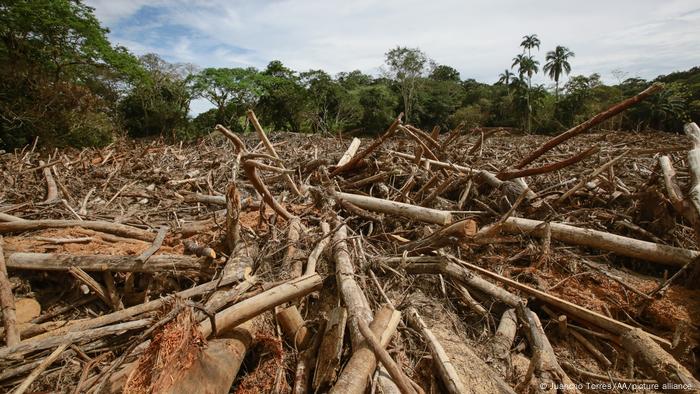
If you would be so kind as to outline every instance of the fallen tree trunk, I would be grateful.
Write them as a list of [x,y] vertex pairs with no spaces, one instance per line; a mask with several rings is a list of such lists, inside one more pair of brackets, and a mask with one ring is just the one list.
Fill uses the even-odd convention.
[[13,346],[20,342],[20,333],[17,327],[17,323],[14,297],[8,275],[3,250],[3,237],[0,235],[0,307],[2,310],[3,325],[5,329],[5,340],[6,346]]
[[325,327],[318,353],[312,387],[314,392],[318,392],[327,388],[336,380],[337,374],[340,369],[340,364],[343,351],[343,345],[345,329],[347,321],[347,310],[343,307],[336,307],[331,312]]
[[621,336],[621,344],[623,348],[631,354],[634,358],[640,362],[641,366],[663,386],[662,391],[672,393],[700,393],[700,382],[684,367],[662,348],[646,333],[640,329],[634,328]]
[[127,225],[102,221],[61,220],[43,219],[45,220],[28,220],[0,223],[0,234],[39,230],[53,228],[81,227],[87,229],[108,233],[124,237],[137,239],[150,242],[154,240],[156,235],[155,233]]
[[[611,251],[620,255],[673,266],[681,267],[699,256],[700,252],[630,238],[596,230],[584,229],[560,223],[550,222],[551,238],[559,241]],[[503,222],[501,229],[506,232],[514,234],[524,233],[542,238],[545,234],[543,221],[514,217],[510,217]]]
[[348,309],[348,315],[353,317],[348,324],[350,331],[353,352],[358,349],[363,340],[363,337],[358,328],[357,323],[358,318],[366,323],[372,320],[372,313],[365,295],[362,289],[357,283],[354,278],[355,274],[353,265],[346,240],[347,236],[347,228],[343,223],[333,237],[333,255],[336,266],[336,282],[343,301]]
[[455,264],[450,262],[445,261],[437,263],[411,263],[406,266],[406,272],[413,274],[433,274],[442,273],[466,285],[492,297],[505,304],[511,306],[515,306],[522,302],[521,298],[500,287],[495,285]]
[[450,212],[444,211],[403,203],[372,197],[340,192],[334,192],[332,197],[347,201],[361,208],[373,211],[400,216],[428,223],[443,225],[447,225],[452,223],[452,216]]
[[[376,369],[377,361],[373,351],[363,342],[358,349],[355,349],[350,359],[346,364],[337,380],[335,385],[330,391],[331,394],[360,394],[364,393],[371,376],[372,372]],[[396,330],[401,319],[401,314],[397,311],[386,305],[376,313],[374,319],[369,327],[375,335],[379,338],[379,342],[382,347],[386,347],[390,341]]]
[[[264,311],[268,310],[284,303],[306,295],[318,289],[322,286],[322,279],[318,274],[314,274],[289,281],[272,288],[223,310],[215,315],[215,322],[217,330],[224,330],[228,327],[236,326],[256,316]],[[200,325],[200,330],[205,338],[211,335],[213,331],[210,320],[205,320]]]
[[158,272],[198,273],[210,269],[210,260],[206,257],[200,257],[177,255],[154,255],[146,262],[139,261],[137,256],[84,255],[77,255],[46,253],[32,253],[19,252],[9,255],[7,261],[7,267],[17,269],[59,271],[66,271],[73,267],[77,267],[87,271],[141,272],[153,273]]
[[691,123],[686,124],[684,128],[685,133],[690,137],[693,147],[687,154],[689,168],[691,176],[691,188],[689,192],[689,196],[691,201],[700,216],[700,127],[694,122]]
[[[407,319],[410,325],[421,334],[428,345],[433,359],[433,364],[437,369],[445,387],[450,394],[456,394],[465,393],[466,389],[458,375],[456,370],[444,349],[432,332],[427,326],[418,313],[416,309],[411,307],[407,311]],[[470,382],[470,386],[474,388],[473,382]],[[513,390],[508,390],[509,393]]]

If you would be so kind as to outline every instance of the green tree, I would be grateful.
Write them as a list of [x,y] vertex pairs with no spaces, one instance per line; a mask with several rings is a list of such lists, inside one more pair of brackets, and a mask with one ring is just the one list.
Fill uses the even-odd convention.
[[461,80],[459,71],[452,67],[445,65],[438,65],[432,68],[429,78],[437,81],[441,81],[460,82]]
[[[529,55],[519,54],[513,59],[512,68],[517,66],[519,75],[521,76],[527,75],[527,108],[528,112],[527,123],[527,132],[531,132],[531,121],[532,107],[530,97],[530,92],[532,88],[531,80],[533,75],[539,71],[539,62]],[[532,35],[536,38],[536,35]]]
[[387,76],[393,80],[398,84],[403,103],[405,119],[408,122],[411,116],[416,91],[422,77],[426,71],[428,60],[427,56],[419,48],[408,48],[399,46],[391,50],[385,54],[385,62],[388,67]]
[[258,72],[254,67],[248,68],[207,68],[191,77],[190,82],[195,96],[205,99],[217,107],[215,122],[227,125],[235,124],[235,118],[242,116],[248,108],[254,107],[262,94],[262,89]]
[[261,116],[261,121],[271,125],[276,129],[292,131],[301,131],[304,118],[303,114],[306,107],[308,97],[304,88],[295,72],[287,68],[278,59],[269,63],[267,67],[261,74],[260,82],[262,89],[262,94],[257,106]]
[[134,137],[140,137],[152,135],[166,135],[175,140],[179,137],[189,137],[187,113],[192,96],[187,84],[187,67],[179,64],[170,64],[154,54],[148,54],[139,58],[146,72],[140,80],[136,81],[131,91],[119,104],[119,109],[122,116],[123,123],[129,134]]
[[571,66],[568,60],[576,55],[566,47],[562,46],[557,46],[554,51],[549,51],[546,55],[547,62],[544,66],[543,70],[549,77],[555,81],[555,95],[558,100],[559,93],[559,79],[564,72],[567,76],[571,71]]
[[[94,125],[108,125],[111,101],[118,97],[117,84],[112,83],[113,78],[135,79],[142,71],[136,59],[123,48],[111,46],[106,36],[108,30],[101,27],[91,8],[79,0],[15,0],[2,2],[0,6],[0,145],[11,147],[23,145],[38,136],[43,143],[58,145],[92,143],[106,143],[111,137],[111,129],[99,127],[91,129],[86,119],[92,119]],[[80,133],[94,133],[94,136],[79,136]]]
[[533,35],[526,35],[522,37],[522,40],[520,46],[523,47],[523,53],[527,52],[529,57],[531,57],[531,49],[536,47],[539,51],[540,45],[540,41],[536,34],[531,34]]

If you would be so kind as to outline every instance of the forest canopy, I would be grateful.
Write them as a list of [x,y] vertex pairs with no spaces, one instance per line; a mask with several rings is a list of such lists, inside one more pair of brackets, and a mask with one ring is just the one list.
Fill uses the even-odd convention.
[[[265,127],[275,130],[320,133],[360,132],[370,134],[381,132],[399,112],[404,112],[407,120],[418,127],[451,129],[461,124],[465,127],[498,126],[517,128],[527,132],[548,133],[560,131],[584,120],[623,98],[631,96],[657,81],[666,83],[663,92],[599,127],[608,129],[680,131],[684,122],[700,119],[700,67],[665,75],[650,81],[615,72],[617,83],[609,85],[602,81],[600,74],[580,75],[576,73],[574,48],[558,45],[550,50],[542,47],[536,33],[522,37],[522,52],[514,54],[512,64],[505,64],[497,83],[487,84],[463,76],[450,65],[437,64],[419,48],[398,47],[387,49],[380,75],[369,75],[357,70],[331,75],[323,70],[292,70],[276,59],[263,69],[234,67],[202,68],[189,64],[171,64],[155,54],[136,57],[125,48],[113,45],[107,37],[108,30],[100,25],[91,8],[79,0],[17,0],[0,2],[0,147],[7,149],[23,146],[37,140],[46,146],[86,146],[107,144],[117,135],[126,134],[133,137],[159,135],[172,139],[190,139],[209,133],[215,124],[222,124],[240,133],[248,129],[244,116],[247,109],[255,110]],[[193,117],[189,115],[190,101],[205,98],[214,108]],[[533,83],[533,76],[542,73],[553,82],[548,86]]]

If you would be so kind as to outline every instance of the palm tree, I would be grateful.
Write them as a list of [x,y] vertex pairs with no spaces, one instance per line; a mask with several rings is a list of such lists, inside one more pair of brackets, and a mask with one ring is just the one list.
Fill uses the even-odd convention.
[[[539,71],[539,62],[530,56],[528,55],[520,54],[513,58],[513,62],[511,68],[515,67],[517,64],[519,74],[521,77],[527,74],[528,78],[528,90],[527,94],[528,116],[527,132],[529,133],[531,130],[531,116],[532,109],[530,103],[531,77]],[[538,44],[539,46],[539,40],[537,40]]]
[[556,87],[554,92],[558,102],[559,84],[559,79],[564,72],[567,75],[571,72],[571,67],[568,59],[575,56],[574,52],[570,51],[567,47],[561,46],[557,46],[554,51],[549,51],[546,56],[547,63],[544,66],[543,71],[550,76],[549,77],[555,81]]
[[516,77],[515,74],[510,71],[510,70],[506,69],[503,73],[499,74],[499,79],[497,82],[498,84],[502,84],[507,86],[510,85],[511,80]]
[[523,36],[523,40],[520,45],[523,49],[523,54],[527,49],[528,55],[529,56],[531,56],[531,49],[536,47],[539,51],[540,45],[540,41],[536,34],[531,34],[533,35],[527,35]]

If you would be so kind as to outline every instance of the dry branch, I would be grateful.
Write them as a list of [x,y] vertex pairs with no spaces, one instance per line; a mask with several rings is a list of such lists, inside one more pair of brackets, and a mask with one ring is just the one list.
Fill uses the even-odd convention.
[[141,272],[153,273],[157,272],[188,273],[199,273],[210,269],[210,263],[208,258],[177,255],[154,255],[145,263],[138,260],[137,256],[84,255],[57,254],[51,253],[32,253],[18,252],[10,255],[7,260],[7,267],[16,269],[62,271],[67,271],[71,267],[77,267],[87,271]]

